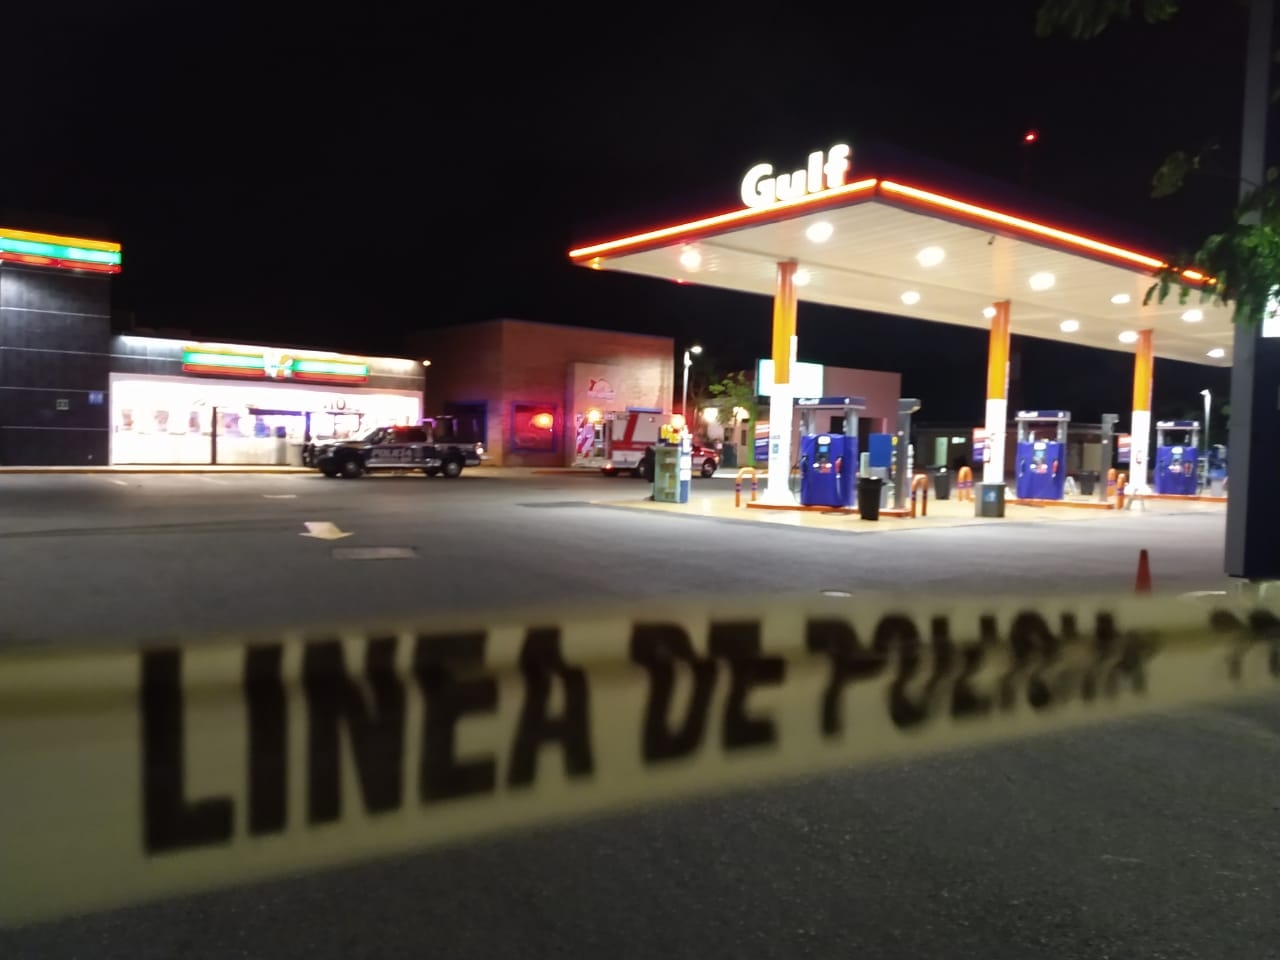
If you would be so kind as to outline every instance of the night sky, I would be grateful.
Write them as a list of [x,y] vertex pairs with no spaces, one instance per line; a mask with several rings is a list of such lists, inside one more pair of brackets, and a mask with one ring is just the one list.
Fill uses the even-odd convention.
[[[835,142],[874,138],[1092,210],[1165,239],[1163,254],[1189,248],[1232,203],[1238,147],[1246,14],[1226,0],[1191,0],[1175,25],[1124,25],[1091,43],[1034,38],[1035,0],[791,5],[722,4],[558,5],[550,16],[528,5],[353,5],[337,20],[313,5],[268,15],[231,13],[227,5],[118,2],[111,4],[62,3],[56,15],[6,9],[2,23],[7,83],[0,155],[0,207],[9,226],[103,231],[125,246],[125,272],[115,283],[116,308],[146,327],[187,329],[204,336],[397,354],[410,331],[502,316],[658,333],[704,344],[708,366],[743,368],[768,351],[769,300],[573,268],[564,254],[571,245],[736,207],[740,173],[761,158],[785,159]],[[924,399],[921,421],[977,423],[982,413],[986,342],[984,333],[801,304],[801,360],[903,371],[905,393]],[[1132,362],[1125,354],[1076,349],[1014,337],[1020,372],[1013,405],[1070,408],[1078,421],[1129,410]],[[1172,148],[1197,146],[1216,135],[1223,178],[1202,180],[1174,200],[1149,200],[1149,175]],[[1192,414],[1206,385],[1225,400],[1226,372],[1161,362],[1156,377],[1156,417]],[[1021,137],[1028,128],[1041,133],[1028,163]]]

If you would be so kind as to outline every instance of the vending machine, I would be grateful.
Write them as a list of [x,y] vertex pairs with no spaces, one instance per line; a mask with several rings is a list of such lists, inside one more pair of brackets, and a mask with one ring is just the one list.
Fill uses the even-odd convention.
[[[1154,475],[1154,489],[1156,494],[1190,496],[1197,495],[1200,422],[1196,421],[1159,421],[1156,425],[1156,445]],[[1181,436],[1183,443],[1172,443],[1172,438]]]
[[[1063,500],[1065,492],[1067,433],[1071,413],[1064,411],[1020,411],[1015,418],[1017,424],[1016,477],[1016,497],[1021,500]],[[1038,438],[1037,433],[1046,435]]]
[[801,476],[800,497],[803,506],[827,506],[845,509],[851,508],[854,502],[858,457],[858,437],[836,434],[818,434],[801,436],[800,465]]

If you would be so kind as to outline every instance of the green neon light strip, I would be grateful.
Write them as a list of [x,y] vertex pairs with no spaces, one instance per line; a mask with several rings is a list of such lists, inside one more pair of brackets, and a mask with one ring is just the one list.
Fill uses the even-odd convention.
[[229,367],[249,369],[264,369],[264,359],[260,357],[191,351],[183,351],[183,365],[218,367]]
[[5,237],[0,237],[0,252],[10,252],[49,257],[49,258],[116,265],[121,264],[121,254],[116,252],[93,250],[22,240]]
[[294,373],[304,373],[355,376],[368,376],[368,365],[335,361],[307,360],[294,360],[290,366]]
[[[193,366],[216,367],[260,370],[265,368],[264,357],[256,356],[217,353],[185,350],[183,354],[183,365]],[[360,377],[368,377],[369,365],[338,361],[293,359],[289,368],[294,374],[308,374]]]

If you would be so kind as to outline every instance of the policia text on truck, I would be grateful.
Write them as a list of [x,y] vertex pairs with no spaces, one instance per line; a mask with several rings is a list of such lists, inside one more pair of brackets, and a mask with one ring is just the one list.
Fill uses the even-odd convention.
[[327,477],[357,478],[368,472],[420,470],[428,476],[459,477],[464,467],[479,466],[483,450],[482,442],[459,440],[456,422],[450,418],[427,419],[417,426],[378,427],[357,439],[332,442],[317,446],[312,454],[312,463]]

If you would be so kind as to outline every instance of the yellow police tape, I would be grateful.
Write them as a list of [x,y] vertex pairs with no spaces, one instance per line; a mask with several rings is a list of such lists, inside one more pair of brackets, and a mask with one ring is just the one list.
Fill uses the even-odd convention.
[[13,925],[249,881],[699,793],[1085,724],[1092,721],[1280,688],[1280,616],[1262,603],[1127,597],[1026,602],[843,600],[768,603],[729,615],[700,606],[653,607],[638,614],[495,616],[478,623],[442,622],[94,652],[11,654],[0,658],[0,924]]

